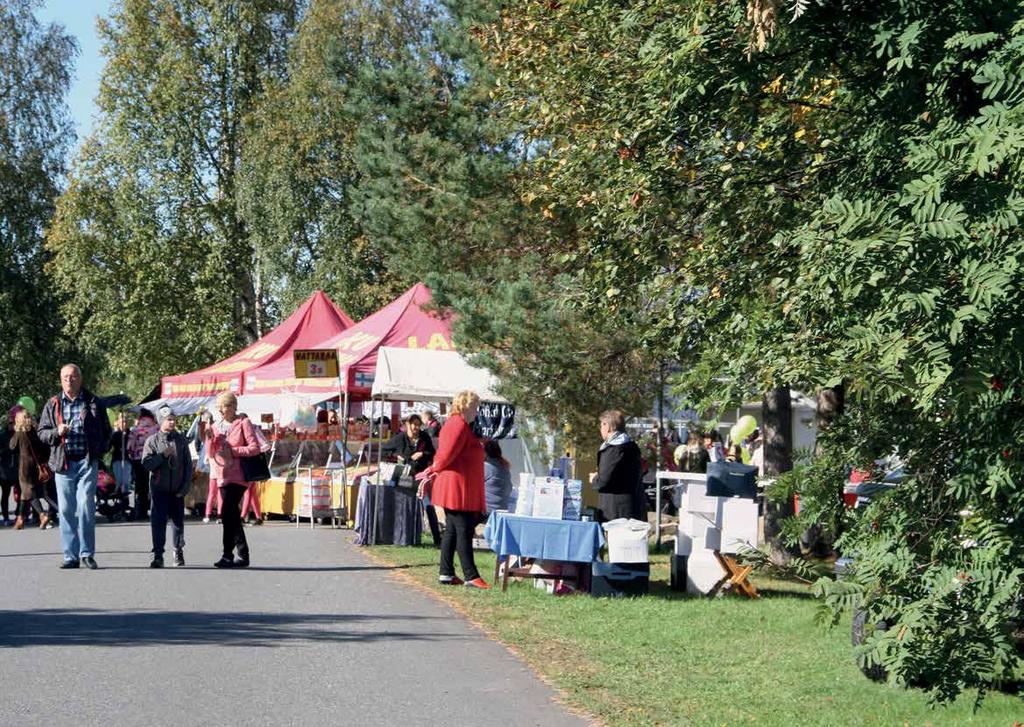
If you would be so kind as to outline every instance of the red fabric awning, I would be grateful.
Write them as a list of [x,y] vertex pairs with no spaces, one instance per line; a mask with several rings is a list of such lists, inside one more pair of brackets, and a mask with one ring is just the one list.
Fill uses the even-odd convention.
[[[454,350],[451,335],[451,319],[423,309],[431,302],[431,291],[423,284],[417,284],[388,305],[342,332],[325,338],[308,348],[336,349],[339,353],[339,364],[347,390],[355,398],[369,398],[378,350],[382,346],[439,350]],[[282,356],[257,368],[246,371],[244,375],[244,393],[248,395],[282,393],[332,396],[338,392],[339,384],[338,379],[298,379],[294,377],[294,366],[291,358]]]
[[230,357],[200,370],[180,375],[163,377],[161,381],[161,396],[164,400],[214,396],[224,391],[242,394],[243,375],[247,372],[278,360],[286,361],[288,366],[292,365],[291,351],[296,348],[314,348],[316,344],[330,337],[338,335],[355,323],[323,292],[318,290],[282,323],[255,343]]

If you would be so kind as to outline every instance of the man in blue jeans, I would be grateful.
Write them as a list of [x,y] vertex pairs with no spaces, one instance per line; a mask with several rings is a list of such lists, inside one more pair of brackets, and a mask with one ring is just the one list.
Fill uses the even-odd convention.
[[37,430],[40,439],[51,448],[49,464],[54,473],[59,505],[63,569],[78,568],[80,563],[93,570],[98,567],[95,558],[95,498],[99,461],[110,445],[111,428],[102,402],[82,387],[82,372],[76,364],[67,364],[60,370],[62,392],[48,400],[41,414]]

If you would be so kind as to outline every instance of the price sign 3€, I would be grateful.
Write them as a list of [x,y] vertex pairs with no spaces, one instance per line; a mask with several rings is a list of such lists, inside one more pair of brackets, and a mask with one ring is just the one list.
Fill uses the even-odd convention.
[[295,349],[293,354],[295,373],[295,378],[337,378],[339,374],[339,364],[337,351],[333,349]]

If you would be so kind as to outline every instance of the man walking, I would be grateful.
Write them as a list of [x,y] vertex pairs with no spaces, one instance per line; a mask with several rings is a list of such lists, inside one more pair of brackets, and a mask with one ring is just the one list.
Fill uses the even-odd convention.
[[177,418],[173,411],[166,407],[158,412],[160,430],[145,440],[142,456],[142,466],[151,473],[150,486],[151,510],[150,518],[153,548],[152,568],[162,568],[164,564],[163,556],[165,547],[167,521],[169,516],[172,523],[175,567],[184,566],[184,497],[191,487],[193,465],[186,437],[176,429]]
[[40,439],[50,447],[49,464],[55,475],[60,521],[61,542],[64,558],[61,569],[78,568],[80,563],[93,570],[97,568],[95,557],[95,499],[99,462],[110,444],[111,428],[105,409],[100,401],[90,392],[82,387],[82,372],[76,364],[67,364],[60,371],[62,392],[48,400],[41,414],[37,430]]

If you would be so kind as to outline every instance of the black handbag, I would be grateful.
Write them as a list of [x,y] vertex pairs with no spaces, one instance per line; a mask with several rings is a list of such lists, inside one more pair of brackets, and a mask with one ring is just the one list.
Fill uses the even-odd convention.
[[271,479],[271,475],[265,451],[258,454],[239,458],[239,462],[242,470],[243,476],[246,482],[259,482]]
[[256,482],[265,481],[271,479],[271,475],[266,457],[266,453],[262,452],[256,455],[245,457],[240,457],[239,460],[244,478],[246,482]]

